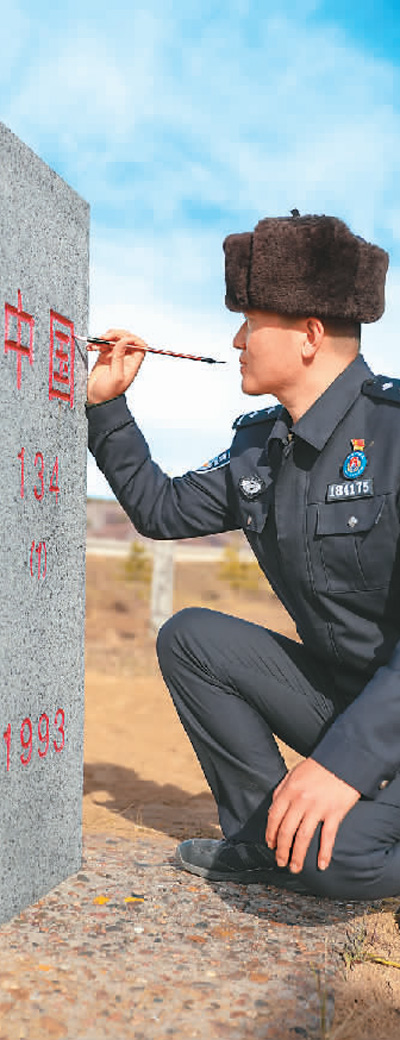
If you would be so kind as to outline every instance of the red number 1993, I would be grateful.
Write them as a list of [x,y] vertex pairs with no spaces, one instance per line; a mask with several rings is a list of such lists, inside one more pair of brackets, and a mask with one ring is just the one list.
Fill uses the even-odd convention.
[[[36,749],[40,758],[45,758],[51,745],[56,753],[61,752],[65,745],[65,711],[61,708],[57,710],[51,729],[49,716],[45,713],[41,715],[35,728],[35,744],[37,732],[37,742]],[[21,723],[19,736],[21,748],[20,759],[23,766],[27,766],[31,760],[34,749],[34,727],[30,718],[26,717]],[[3,735],[6,746],[6,770],[10,771],[11,753],[11,724],[9,723]]]

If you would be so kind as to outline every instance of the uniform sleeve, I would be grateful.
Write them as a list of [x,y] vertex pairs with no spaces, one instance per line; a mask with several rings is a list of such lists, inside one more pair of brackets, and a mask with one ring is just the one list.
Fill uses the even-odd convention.
[[237,529],[229,465],[201,472],[189,472],[181,477],[169,478],[152,459],[146,442],[127,407],[125,397],[119,396],[113,400],[87,408],[89,431],[89,447],[99,467],[106,477],[116,497],[139,532],[152,539],[173,539],[193,537]]
[[399,641],[388,663],[379,668],[360,694],[333,723],[313,752],[311,757],[366,796],[374,799],[383,781],[391,781],[400,769],[400,645]]

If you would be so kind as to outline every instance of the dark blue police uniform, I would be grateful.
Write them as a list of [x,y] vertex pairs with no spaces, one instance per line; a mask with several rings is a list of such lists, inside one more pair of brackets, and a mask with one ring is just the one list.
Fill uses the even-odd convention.
[[330,868],[317,871],[318,831],[313,839],[300,877],[312,891],[338,898],[372,899],[400,893],[400,582],[399,537],[400,453],[400,388],[397,380],[373,375],[359,355],[295,424],[282,406],[250,413],[237,419],[232,448],[199,470],[170,480],[151,459],[148,447],[122,397],[88,408],[89,445],[116,496],[138,530],[152,539],[184,538],[242,528],[264,573],[296,623],[300,644],[239,619],[208,610],[190,609],[174,616],[160,632],[158,644],[161,669],[216,800],[224,835],[235,841],[263,843],[267,813],[274,788],[287,771],[273,733],[302,754],[309,755],[359,791],[362,797],[340,825]]

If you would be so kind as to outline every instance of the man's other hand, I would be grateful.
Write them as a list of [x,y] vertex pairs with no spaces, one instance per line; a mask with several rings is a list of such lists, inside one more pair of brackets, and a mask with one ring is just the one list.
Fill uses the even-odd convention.
[[110,329],[98,338],[109,340],[109,344],[88,345],[88,350],[99,350],[99,356],[89,376],[87,395],[88,403],[97,404],[114,398],[125,392],[136,376],[146,354],[140,349],[146,347],[146,343],[139,337],[125,330],[115,329]]
[[295,766],[284,778],[275,790],[269,812],[266,833],[266,842],[269,848],[275,849],[277,865],[281,867],[288,866],[294,874],[302,870],[306,854],[317,826],[322,822],[322,826],[318,860],[319,869],[324,870],[329,866],[338,828],[342,820],[360,797],[359,792],[315,761],[309,758]]

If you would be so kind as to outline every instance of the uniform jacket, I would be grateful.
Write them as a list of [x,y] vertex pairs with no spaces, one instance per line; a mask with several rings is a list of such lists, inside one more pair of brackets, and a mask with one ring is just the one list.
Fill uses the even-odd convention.
[[[327,692],[342,710],[311,756],[366,796],[375,797],[382,783],[400,773],[400,607],[399,510],[400,482],[400,388],[397,381],[374,375],[359,355],[294,426],[282,405],[250,413],[236,420],[232,447],[202,468],[171,479],[152,461],[147,443],[127,408],[124,396],[88,408],[90,448],[122,506],[140,532],[154,539],[178,539],[242,528],[262,570],[294,620],[302,642],[326,666]],[[352,441],[359,442],[354,465]]]

